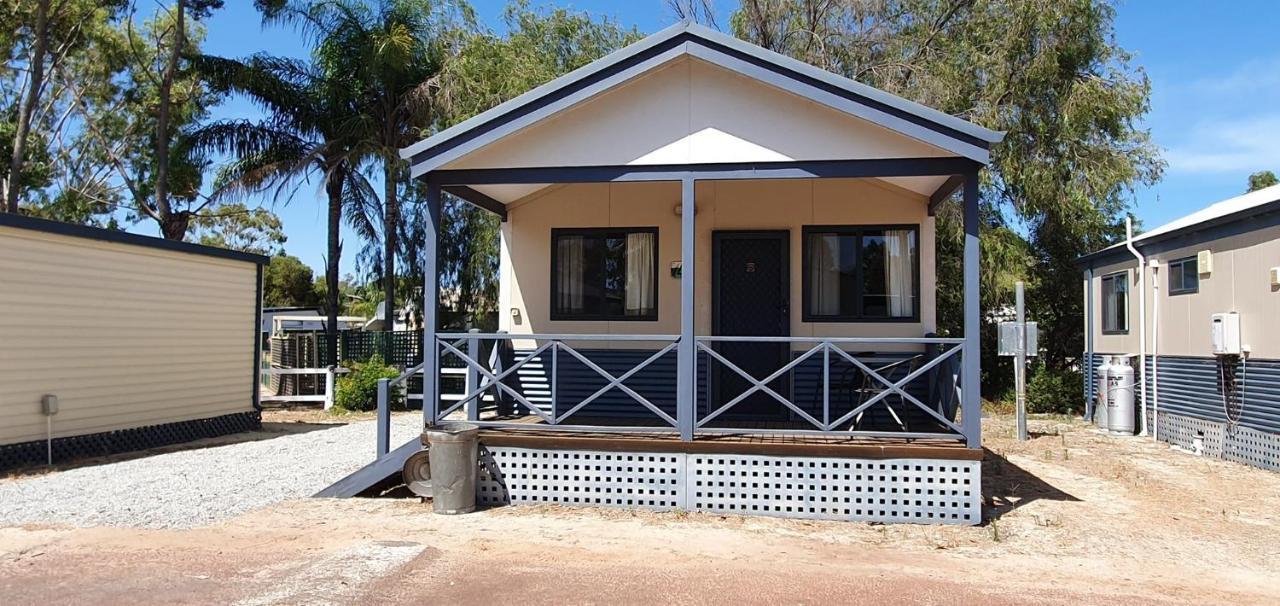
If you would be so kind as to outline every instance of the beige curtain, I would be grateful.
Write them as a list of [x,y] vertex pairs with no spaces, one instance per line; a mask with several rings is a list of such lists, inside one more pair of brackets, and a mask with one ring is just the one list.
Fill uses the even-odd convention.
[[563,312],[578,313],[583,311],[583,286],[584,244],[582,236],[565,236],[558,239],[557,266],[558,281],[556,294],[559,310]]
[[626,240],[625,312],[628,316],[640,316],[652,314],[655,301],[654,280],[656,258],[656,253],[654,245],[654,233],[629,233]]
[[812,234],[810,242],[810,315],[838,315],[840,310],[840,273],[839,260],[840,256],[839,245],[840,237],[835,234]]
[[893,317],[909,317],[913,315],[915,298],[914,288],[915,246],[914,232],[910,230],[885,230],[886,251],[885,258],[885,274],[887,278],[887,290],[889,306],[889,315]]

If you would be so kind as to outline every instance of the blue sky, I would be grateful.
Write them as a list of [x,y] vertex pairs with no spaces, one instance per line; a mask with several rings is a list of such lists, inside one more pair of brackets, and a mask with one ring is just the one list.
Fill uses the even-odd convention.
[[[1243,192],[1249,172],[1280,167],[1280,91],[1280,46],[1274,45],[1275,6],[1263,0],[1237,0],[1223,3],[1186,0],[1129,0],[1119,5],[1115,31],[1121,46],[1134,54],[1134,64],[1143,67],[1152,82],[1152,109],[1145,122],[1169,164],[1162,182],[1136,192],[1134,211],[1148,229],[1214,202]],[[249,0],[234,0],[208,21],[207,53],[236,57],[261,52],[299,57],[306,49],[297,35],[288,29],[263,27]],[[275,203],[289,239],[285,249],[320,272],[324,263],[324,217],[318,189],[312,184],[301,187],[291,201]],[[553,3],[612,17],[649,33],[675,21],[663,0],[579,1]],[[255,117],[258,111],[243,100],[233,98],[214,110],[214,118]],[[472,0],[481,20],[497,29],[505,0]],[[348,233],[342,262],[343,274],[353,272],[356,238]],[[734,3],[723,1],[715,3],[726,14]]]

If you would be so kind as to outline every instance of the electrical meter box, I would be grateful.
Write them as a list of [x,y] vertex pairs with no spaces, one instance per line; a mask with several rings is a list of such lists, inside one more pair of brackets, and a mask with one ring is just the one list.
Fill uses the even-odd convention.
[[1239,355],[1242,351],[1239,314],[1235,312],[1216,313],[1211,316],[1211,343],[1214,355]]

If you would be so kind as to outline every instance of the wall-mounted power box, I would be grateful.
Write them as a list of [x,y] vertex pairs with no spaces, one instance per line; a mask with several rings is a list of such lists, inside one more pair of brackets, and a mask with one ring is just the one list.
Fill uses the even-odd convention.
[[1202,250],[1197,252],[1197,269],[1199,274],[1204,275],[1211,274],[1213,271],[1213,256],[1211,250]]
[[1242,351],[1239,313],[1234,312],[1216,313],[1211,315],[1211,343],[1214,355],[1240,355]]
[[1272,267],[1269,271],[1269,278],[1271,287],[1274,288],[1280,287],[1280,267]]

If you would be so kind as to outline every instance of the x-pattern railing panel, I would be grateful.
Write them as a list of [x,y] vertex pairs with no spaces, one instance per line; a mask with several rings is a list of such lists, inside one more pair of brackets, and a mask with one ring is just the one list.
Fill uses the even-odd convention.
[[[698,349],[751,384],[749,388],[697,421],[696,426],[701,428],[755,393],[764,392],[808,422],[824,431],[831,431],[894,394],[917,407],[959,435],[963,435],[962,428],[921,401],[905,389],[914,381],[963,350],[963,346],[957,344],[909,373],[898,381],[891,380],[831,341],[819,340],[817,344],[763,379],[759,379],[739,367],[704,342],[698,341]],[[883,390],[833,421],[829,421],[830,413],[830,373],[829,368],[831,352],[835,352],[873,380],[885,386]],[[823,420],[819,420],[768,386],[772,382],[790,372],[803,362],[821,352],[824,367],[822,373],[823,405]],[[901,419],[892,408],[885,406],[901,427]],[[733,340],[727,337],[718,341]]]
[[[483,378],[478,386],[438,414],[438,419],[443,419],[493,388],[498,388],[526,407],[530,412],[539,416],[549,425],[558,425],[611,390],[615,389],[622,392],[673,427],[678,426],[678,421],[648,399],[624,383],[632,377],[678,347],[678,340],[674,340],[622,374],[616,376],[569,345],[560,338],[551,338],[522,359],[499,372],[495,373],[460,349],[461,341],[455,344],[443,339],[437,340],[446,352],[458,358],[468,367],[478,372]],[[556,354],[562,351],[575,358],[587,368],[604,378],[607,384],[576,404],[562,414],[556,414],[557,371]],[[550,413],[542,410],[514,388],[503,381],[550,350],[553,361],[548,381],[552,396],[552,409]],[[538,335],[515,335],[507,338],[525,338],[540,339]]]
[[549,423],[554,424],[556,420],[551,415],[543,411],[531,402],[521,393],[503,382],[506,377],[514,373],[554,344],[554,340],[545,344],[536,349],[533,353],[496,375],[479,362],[475,360],[448,342],[442,340],[438,342],[447,350],[459,358],[468,366],[484,376],[478,387],[463,397],[448,408],[441,411],[438,419],[443,419],[471,400],[481,396],[491,388],[496,387],[505,392],[522,404],[531,412],[541,417]]
[[896,393],[959,434],[963,434],[962,428],[936,412],[909,393],[904,388],[919,377],[944,361],[962,350],[962,346],[956,346],[944,352],[920,367],[910,372],[902,379],[896,382],[889,380],[841,348],[826,344],[835,352],[875,380],[889,388],[882,391],[832,422],[826,429],[830,430],[848,421],[877,403]]
[[807,359],[822,350],[824,345],[820,344],[803,354],[773,373],[763,380],[759,380],[730,361],[710,347],[703,343],[698,343],[698,347],[727,368],[746,379],[752,386],[699,421],[696,425],[700,427],[731,408],[751,395],[758,391],[763,391],[800,416],[818,428],[826,429],[823,423],[810,415],[802,409],[766,385],[782,376]]

